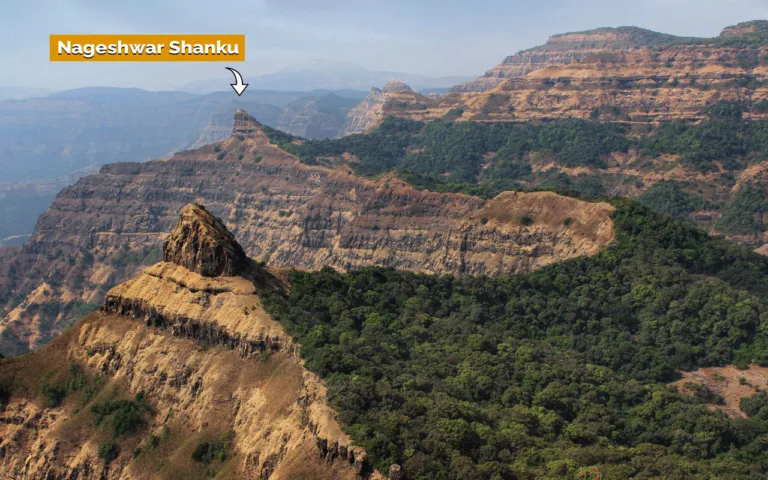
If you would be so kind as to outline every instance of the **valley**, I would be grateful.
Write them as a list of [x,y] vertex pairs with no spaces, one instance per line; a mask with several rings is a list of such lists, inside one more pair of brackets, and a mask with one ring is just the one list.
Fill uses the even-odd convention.
[[[0,479],[229,479],[472,480],[669,478],[755,480],[768,476],[768,162],[768,20],[726,26],[717,37],[681,37],[636,27],[603,28],[552,35],[546,43],[508,56],[480,78],[411,76],[339,62],[314,62],[252,77],[255,86],[300,85],[295,92],[249,89],[243,97],[209,92],[205,81],[189,86],[200,94],[89,87],[25,99],[29,89],[7,89],[16,99],[0,101],[0,230]],[[368,93],[346,89],[355,82],[376,86]]]

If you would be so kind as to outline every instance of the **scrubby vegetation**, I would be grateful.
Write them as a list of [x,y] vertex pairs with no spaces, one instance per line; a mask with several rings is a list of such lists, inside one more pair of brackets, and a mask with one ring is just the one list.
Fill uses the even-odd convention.
[[198,444],[193,451],[192,455],[192,459],[198,462],[208,464],[216,461],[225,462],[230,454],[231,445],[234,438],[234,433],[231,429],[220,435],[218,438],[212,441],[204,441]]
[[40,383],[40,394],[44,397],[46,406],[51,407],[56,407],[60,405],[68,395],[83,388],[86,384],[86,376],[81,366],[74,364],[70,366],[68,371],[63,375],[50,371],[45,373]]
[[[266,129],[273,141],[311,165],[326,162],[348,151],[357,159],[350,164],[362,175],[376,175],[392,171],[416,187],[441,192],[457,192],[489,198],[505,190],[551,190],[568,195],[597,199],[621,190],[623,195],[636,189],[642,203],[675,219],[693,222],[693,212],[711,210],[723,213],[722,219],[713,224],[721,233],[742,235],[763,232],[766,228],[763,218],[767,210],[765,186],[756,181],[727,198],[712,192],[712,184],[726,192],[733,187],[739,171],[766,158],[763,152],[768,151],[768,121],[745,119],[745,110],[760,111],[764,105],[735,102],[720,102],[705,109],[709,119],[700,123],[668,122],[642,135],[620,124],[570,119],[524,124],[462,122],[456,112],[443,119],[426,123],[391,117],[370,133],[329,140],[302,140],[272,129]],[[645,189],[643,175],[668,166],[672,162],[710,176],[706,182],[661,181]],[[606,170],[617,165],[616,156],[628,154],[632,165],[618,172]],[[548,168],[553,163],[560,168]]]
[[718,222],[717,227],[722,231],[735,234],[754,234],[766,231],[765,219],[768,214],[768,183],[750,183],[741,187],[725,207],[723,215]]
[[706,208],[710,206],[709,202],[700,197],[685,191],[679,182],[671,181],[661,181],[648,189],[637,199],[642,203],[657,212],[665,214],[677,220],[692,221],[691,214],[696,211]]
[[563,166],[585,166],[606,167],[603,156],[616,152],[625,152],[631,143],[624,135],[628,132],[620,126],[573,119],[559,121],[540,126],[498,123],[485,124],[439,120],[426,123],[392,117],[371,133],[330,140],[306,140],[300,145],[293,143],[294,138],[273,130],[268,131],[272,140],[307,163],[316,163],[318,158],[337,156],[345,152],[353,153],[359,160],[358,173],[373,175],[395,169],[420,175],[437,176],[446,182],[478,182],[481,171],[488,161],[485,154],[492,152],[497,153],[490,166],[498,164],[514,180],[530,173],[530,167],[515,166],[529,151],[550,152]]
[[[617,244],[593,257],[568,261],[527,274],[494,279],[438,277],[370,267],[342,275],[328,268],[316,273],[292,273],[290,296],[269,295],[265,300],[269,310],[301,345],[308,367],[328,380],[330,400],[353,439],[367,449],[377,467],[385,471],[393,462],[402,465],[408,478],[452,479],[523,478],[764,478],[768,470],[765,442],[768,420],[754,413],[749,420],[735,421],[699,402],[713,400],[703,390],[694,398],[671,391],[663,383],[676,378],[678,370],[764,359],[767,349],[752,347],[766,344],[768,319],[768,260],[711,238],[692,226],[660,216],[629,200],[616,201]],[[758,398],[745,404],[750,413],[761,409],[764,401]]]
[[142,427],[144,423],[143,416],[147,409],[147,405],[143,393],[139,392],[133,400],[125,400],[117,399],[95,404],[91,406],[91,411],[94,415],[94,423],[98,426],[102,424],[105,419],[109,419],[111,430],[113,437],[117,437],[134,433]]
[[109,463],[118,457],[119,453],[119,448],[114,440],[108,440],[108,441],[101,443],[98,448],[98,454],[99,458],[103,459],[107,463]]
[[768,123],[764,122],[749,123],[743,120],[744,105],[733,102],[724,102],[708,108],[710,120],[699,125],[690,125],[679,122],[664,123],[656,133],[643,141],[642,146],[646,152],[653,156],[664,153],[680,155],[681,162],[688,167],[705,172],[715,170],[717,161],[722,162],[724,168],[732,170],[744,167],[749,160],[745,157],[752,152],[763,151],[768,144]]

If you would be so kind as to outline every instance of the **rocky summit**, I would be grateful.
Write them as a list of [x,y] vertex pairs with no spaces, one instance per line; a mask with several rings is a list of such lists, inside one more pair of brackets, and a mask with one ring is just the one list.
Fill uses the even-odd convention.
[[[335,413],[326,404],[326,388],[317,376],[305,370],[289,335],[262,309],[258,286],[230,270],[246,257],[224,225],[199,205],[186,206],[171,236],[168,261],[153,265],[134,278],[110,290],[101,311],[90,315],[43,349],[26,356],[0,360],[0,384],[3,396],[0,417],[0,479],[66,478],[71,479],[117,479],[150,478],[181,470],[189,477],[292,479],[296,478],[339,479],[383,478],[370,467],[365,450],[352,445],[337,423]],[[103,420],[114,413],[116,420]]]
[[221,220],[211,214],[202,205],[190,204],[181,211],[181,219],[164,242],[163,248],[165,261],[175,263],[205,277],[230,276],[236,275],[245,268],[246,260],[245,253]]

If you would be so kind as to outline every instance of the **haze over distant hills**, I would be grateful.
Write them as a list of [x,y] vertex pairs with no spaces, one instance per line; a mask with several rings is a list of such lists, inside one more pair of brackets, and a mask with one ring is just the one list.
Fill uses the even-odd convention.
[[[244,69],[240,72],[244,75],[244,82],[249,84],[250,88],[283,91],[306,91],[326,89],[331,90],[349,89],[366,91],[375,86],[380,86],[391,80],[399,80],[407,83],[417,90],[448,89],[460,83],[473,80],[474,77],[459,76],[431,77],[417,74],[398,72],[369,70],[354,63],[316,60],[287,67],[279,71],[256,76],[248,75],[248,71]],[[220,79],[192,82],[181,87],[182,90],[197,93],[207,93],[229,89],[228,85]]]
[[250,89],[240,98],[230,90],[202,95],[178,91],[154,92],[138,89],[93,87],[57,92],[44,97],[0,101],[0,245],[18,242],[21,238],[7,238],[31,233],[38,215],[46,209],[58,191],[104,164],[125,161],[141,161],[170,155],[177,151],[217,141],[230,136],[232,116],[237,109],[246,109],[265,124],[303,137],[320,138],[337,136],[343,129],[348,111],[365,97],[365,92],[352,90],[296,92]]
[[11,99],[22,99],[43,96],[53,93],[55,90],[51,89],[22,87],[16,86],[0,86],[0,101]]

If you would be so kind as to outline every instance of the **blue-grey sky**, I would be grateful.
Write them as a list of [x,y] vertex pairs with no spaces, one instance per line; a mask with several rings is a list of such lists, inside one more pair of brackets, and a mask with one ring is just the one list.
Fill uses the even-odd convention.
[[401,71],[435,76],[448,75],[479,75],[501,61],[508,54],[543,43],[550,34],[607,26],[635,25],[673,34],[691,36],[716,36],[724,26],[752,19],[768,19],[768,0],[646,0],[642,1],[590,0],[256,0],[204,1],[200,0],[38,0],[33,2],[6,0],[0,11],[0,85],[63,88],[100,85],[161,89],[177,87],[188,82],[221,76],[221,64],[121,64],[49,63],[48,58],[48,35],[52,33],[246,33],[248,62],[240,67],[245,76],[273,72],[287,66],[315,59],[352,62],[373,70]]

